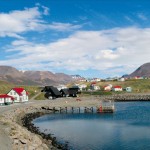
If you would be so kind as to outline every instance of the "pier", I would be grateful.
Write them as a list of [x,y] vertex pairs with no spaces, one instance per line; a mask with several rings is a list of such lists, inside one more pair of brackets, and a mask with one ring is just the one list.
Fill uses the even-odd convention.
[[70,113],[74,114],[72,113],[113,113],[115,111],[114,102],[112,101],[103,101],[103,102],[101,101],[99,105],[95,106],[88,106],[82,107],[84,106],[80,107],[75,106],[73,107],[68,106],[66,107],[52,107],[48,106],[44,107],[41,107],[41,109],[47,111],[45,112],[50,112],[48,111],[55,113],[65,114],[65,113],[67,114],[68,113],[72,114]]

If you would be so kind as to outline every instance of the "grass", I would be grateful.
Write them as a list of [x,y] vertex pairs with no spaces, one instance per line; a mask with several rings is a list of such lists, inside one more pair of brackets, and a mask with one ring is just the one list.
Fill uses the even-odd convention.
[[45,93],[41,93],[40,95],[35,98],[35,100],[45,100],[46,98],[44,96]]
[[[109,81],[97,82],[96,86],[97,85],[100,86],[101,90],[102,91],[104,86],[110,84],[114,85],[112,86],[118,85],[123,87],[121,88],[131,87],[132,89],[132,93],[150,93],[150,79],[141,79],[137,80],[135,79],[131,79],[133,80],[128,80],[124,82],[114,81]],[[91,83],[89,82],[76,82],[76,84],[86,84],[88,88],[89,88],[89,87]],[[109,93],[105,93],[101,92],[101,94],[108,95],[106,94],[111,94]],[[69,84],[69,86],[71,86],[75,83],[71,83],[73,84]],[[116,93],[115,91],[116,95],[118,93],[119,95],[119,92]],[[85,92],[85,94],[89,94],[87,93]]]
[[[96,92],[85,92],[87,91],[82,92],[81,96],[99,95],[104,95],[121,94],[126,92],[122,91],[124,92],[108,92],[102,91],[102,89],[105,85],[110,84],[114,85],[112,86],[118,85],[123,87],[121,88],[130,87],[133,89],[132,93],[150,93],[150,79],[144,79],[138,80],[134,79],[136,80],[128,80],[124,82],[113,81],[109,82],[97,82],[97,85],[100,86],[101,90]],[[19,86],[11,83],[9,83],[5,81],[0,81],[0,94],[6,94],[14,87],[22,87],[26,89],[28,91],[29,95],[29,99],[31,98],[39,92],[40,92],[41,89],[37,86],[22,86],[24,85]],[[39,100],[45,99],[44,94],[45,93],[42,93],[34,99]],[[78,82],[78,84],[85,84],[89,87],[91,83],[89,82]],[[70,84],[68,85],[70,86],[74,84],[74,83]]]

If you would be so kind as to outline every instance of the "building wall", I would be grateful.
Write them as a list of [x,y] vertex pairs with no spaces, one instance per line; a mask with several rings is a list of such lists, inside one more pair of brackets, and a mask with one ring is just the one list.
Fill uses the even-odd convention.
[[113,88],[113,91],[122,91],[122,88]]
[[5,98],[5,103],[10,104],[14,101],[9,97],[7,98]]
[[0,98],[0,105],[4,105],[4,98]]

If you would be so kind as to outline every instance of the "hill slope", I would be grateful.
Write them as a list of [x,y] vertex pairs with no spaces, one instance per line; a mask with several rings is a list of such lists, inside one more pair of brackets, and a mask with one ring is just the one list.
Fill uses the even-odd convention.
[[143,77],[150,77],[150,63],[146,63],[144,64],[137,69],[132,73],[128,76],[130,77],[140,76]]

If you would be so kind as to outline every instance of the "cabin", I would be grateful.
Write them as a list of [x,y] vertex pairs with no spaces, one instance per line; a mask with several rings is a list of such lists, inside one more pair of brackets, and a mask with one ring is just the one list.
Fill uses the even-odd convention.
[[120,86],[114,86],[112,89],[112,91],[122,91],[122,87]]
[[78,93],[76,89],[73,88],[69,88],[68,90],[69,94],[69,97],[77,97],[77,93]]
[[73,87],[69,88],[69,90],[76,91],[76,94],[81,94],[81,91],[79,87],[77,86],[71,86]]
[[62,95],[59,90],[55,87],[51,86],[45,86],[41,91],[41,92],[45,92],[45,97],[48,99],[53,99],[61,97]]
[[100,86],[94,85],[96,84],[91,84],[90,87],[91,90],[96,90],[94,91],[100,90]]
[[60,92],[63,98],[64,97],[68,97],[69,95],[69,91],[66,87],[66,89],[61,89]]
[[14,98],[13,97],[6,94],[2,94],[1,96],[0,94],[0,105],[8,105],[13,103],[14,102]]
[[22,102],[27,102],[29,99],[28,93],[24,88],[20,88],[16,87],[18,88],[14,88],[10,90],[10,93],[9,91],[7,95],[14,97],[14,101],[15,103]]

